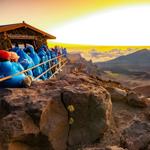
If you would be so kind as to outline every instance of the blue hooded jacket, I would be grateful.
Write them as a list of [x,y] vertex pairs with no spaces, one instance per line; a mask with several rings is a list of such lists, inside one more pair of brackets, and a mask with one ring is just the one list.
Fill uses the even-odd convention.
[[66,59],[67,55],[67,50],[68,49],[64,48],[62,50],[63,57],[65,57]]
[[57,56],[54,50],[52,50],[50,51],[51,55],[51,58],[55,58],[57,59],[52,60],[53,65],[54,64],[57,64],[58,63],[58,59],[56,57],[57,57]]
[[[50,50],[46,47],[48,46],[42,45],[41,48],[42,49],[46,52],[47,58],[48,60],[52,59]],[[51,67],[52,62],[50,60],[47,64],[46,62],[47,68],[47,69]],[[48,79],[52,74],[51,70],[50,69],[47,73]]]
[[[32,59],[35,65],[38,65],[39,64],[41,60],[37,53],[35,51],[33,47],[31,46],[27,46],[24,50]],[[34,70],[33,68],[33,73],[34,77],[36,77],[40,75],[40,73],[41,75],[43,71],[41,66],[36,67]],[[40,78],[43,80],[45,80],[45,77],[43,76]]]
[[36,52],[35,51],[33,47],[31,46],[27,46],[24,50],[32,59],[35,65],[39,64],[40,62],[40,58]]
[[46,54],[48,58],[48,60],[51,59],[51,54],[49,49],[44,45],[42,45],[41,48],[43,48],[46,53]]
[[[10,76],[14,74],[19,73],[19,72],[24,70],[22,66],[18,63],[14,62],[13,63],[9,61],[3,61],[5,62],[0,62],[0,78],[7,77],[5,76]],[[25,78],[26,77],[24,73],[22,73],[7,80],[0,82],[0,87],[5,88],[9,88],[20,87],[24,86],[22,84],[22,82]]]
[[[41,59],[41,63],[47,61],[48,61],[48,57],[44,49],[44,48],[41,47],[38,52],[38,54]],[[48,68],[47,64],[49,63],[44,63],[42,66],[43,72],[45,72]],[[48,75],[49,76],[47,72],[45,75],[44,75],[46,79],[48,79]]]
[[[19,55],[17,56],[21,56],[20,57],[18,61],[23,67],[25,70],[30,68],[34,66],[34,63],[30,56],[29,56],[22,50],[18,47],[16,47],[11,50],[15,52]],[[26,73],[29,75],[33,77],[33,75],[32,70],[30,70]]]

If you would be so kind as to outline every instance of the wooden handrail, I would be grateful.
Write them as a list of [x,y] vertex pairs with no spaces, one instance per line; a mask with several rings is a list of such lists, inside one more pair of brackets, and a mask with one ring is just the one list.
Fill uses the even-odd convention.
[[[56,57],[41,63],[32,67],[22,71],[18,73],[14,74],[13,75],[2,78],[0,78],[0,82],[7,80],[13,77],[24,73],[30,70],[37,68],[37,67],[42,65],[48,62],[52,62],[51,61],[61,57],[65,55],[61,55],[57,57]],[[58,66],[58,63],[57,64]]]
[[[54,65],[48,69],[40,75],[33,79],[34,80],[36,80],[45,74],[53,68],[57,66],[59,63],[64,62],[66,61],[64,60],[62,61],[61,61],[58,63]],[[63,65],[62,64],[62,66],[63,66]],[[61,67],[60,66],[60,68],[61,68]],[[58,68],[58,70],[59,70],[59,69]],[[56,71],[55,70],[55,72],[56,72]],[[55,73],[54,72],[54,74],[55,74]],[[52,75],[53,77],[53,74]],[[50,76],[50,78],[51,78],[51,77]]]
[[54,74],[52,74],[52,76],[48,79],[51,79],[54,75],[58,73],[60,69],[64,67],[66,65],[67,61],[63,61],[65,62],[57,71],[56,70]]

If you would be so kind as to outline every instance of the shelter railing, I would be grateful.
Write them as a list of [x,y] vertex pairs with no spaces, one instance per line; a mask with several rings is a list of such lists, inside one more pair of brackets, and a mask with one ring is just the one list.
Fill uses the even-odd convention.
[[27,69],[15,74],[11,75],[12,76],[8,76],[1,78],[0,77],[0,82],[10,79],[15,76],[17,76],[21,74],[25,73],[38,67],[39,66],[43,65],[44,64],[52,62],[53,60],[61,58],[61,60],[60,60],[55,64],[51,66],[50,64],[50,68],[49,68],[44,72],[38,76],[33,79],[33,81],[37,80],[38,79],[44,75],[49,71],[51,71],[55,66],[56,68],[59,64],[63,64],[58,68],[57,69],[53,74],[52,72],[52,74],[49,78],[55,77],[53,76],[58,73],[61,69],[61,68],[65,66],[67,62],[66,58],[63,58],[64,55],[60,55],[60,56],[53,58],[39,64]]

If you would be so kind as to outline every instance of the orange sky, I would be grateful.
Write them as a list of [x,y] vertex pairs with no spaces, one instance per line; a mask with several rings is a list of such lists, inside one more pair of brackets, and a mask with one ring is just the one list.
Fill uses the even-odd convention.
[[84,16],[89,15],[97,11],[112,8],[123,6],[133,5],[138,4],[150,4],[150,0],[0,0],[0,24],[5,24],[22,22],[23,20],[28,23],[41,29],[51,32],[55,27],[60,26],[66,22],[70,22],[77,19],[78,18]]
[[0,0],[0,20],[1,20],[0,24],[4,24],[11,23],[21,22],[24,20],[28,23],[39,27],[43,29],[50,28],[60,24],[66,21],[73,20],[74,18],[78,18],[79,16],[86,15],[98,10],[111,6],[113,7],[118,5],[135,4],[139,3],[150,2],[150,0]]

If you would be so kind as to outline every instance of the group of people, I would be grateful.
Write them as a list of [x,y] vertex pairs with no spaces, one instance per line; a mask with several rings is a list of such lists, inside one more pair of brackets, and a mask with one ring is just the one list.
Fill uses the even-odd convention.
[[[3,81],[0,81],[0,87],[23,87],[30,86],[31,83],[33,79],[44,80],[45,80],[52,76],[52,75],[56,70],[56,69],[60,67],[59,65],[60,65],[62,58],[66,58],[67,56],[67,52],[66,48],[61,48],[57,46],[53,47],[55,48],[48,49],[47,45],[43,45],[38,49],[37,53],[35,50],[33,46],[29,45],[22,49],[16,44],[14,48],[13,48],[9,51],[4,50],[0,50],[0,79],[10,76],[12,76],[11,78]],[[27,70],[26,72],[22,73],[19,72],[24,71],[22,70]],[[13,75],[19,73],[21,74],[14,76]],[[41,63],[43,64],[41,65],[37,65]],[[52,61],[47,61],[50,60]]]

